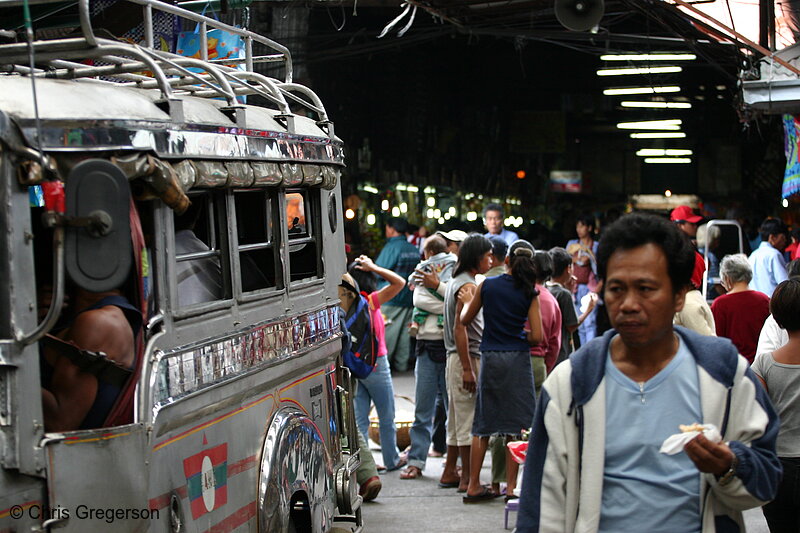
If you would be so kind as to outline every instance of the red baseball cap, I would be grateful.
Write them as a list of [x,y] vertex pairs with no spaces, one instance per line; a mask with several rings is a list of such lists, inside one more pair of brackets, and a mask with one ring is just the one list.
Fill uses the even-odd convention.
[[702,217],[694,214],[693,210],[688,206],[682,206],[677,207],[673,209],[670,215],[670,221],[684,221],[696,224],[702,220]]

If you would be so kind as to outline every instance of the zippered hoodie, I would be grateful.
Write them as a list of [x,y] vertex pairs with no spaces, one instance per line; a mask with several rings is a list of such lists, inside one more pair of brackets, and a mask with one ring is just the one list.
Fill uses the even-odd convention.
[[[570,356],[569,360],[558,366],[545,382],[537,405],[526,459],[516,533],[539,532],[580,533],[597,531],[600,522],[605,456],[605,364],[610,341],[617,332],[610,330]],[[738,459],[737,476],[725,486],[720,486],[714,475],[701,473],[702,532],[744,532],[741,511],[762,505],[774,498],[782,471],[775,449],[779,421],[767,395],[744,359],[728,339],[703,336],[676,325],[675,330],[681,337],[697,362],[703,423],[715,424]]]

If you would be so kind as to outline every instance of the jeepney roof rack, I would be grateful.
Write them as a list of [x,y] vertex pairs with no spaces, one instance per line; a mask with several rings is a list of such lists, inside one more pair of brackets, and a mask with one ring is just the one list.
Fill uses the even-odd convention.
[[[183,122],[181,96],[226,99],[230,111],[240,111],[245,107],[238,103],[237,96],[258,95],[263,97],[280,112],[278,118],[292,116],[289,101],[317,114],[319,123],[333,137],[332,127],[322,102],[312,90],[292,81],[292,60],[290,51],[282,45],[261,35],[158,0],[124,0],[142,6],[143,14],[144,43],[140,45],[98,37],[91,24],[89,0],[77,0],[81,36],[16,43],[0,44],[0,70],[8,73],[39,78],[72,79],[91,79],[96,82],[148,89],[159,89],[161,97],[157,102],[168,110],[173,120]],[[200,41],[200,60],[160,50],[154,45],[154,11],[166,13],[197,24]],[[212,60],[208,59],[207,32],[211,29],[218,29],[240,36],[244,41],[245,58]],[[282,80],[254,72],[253,66],[260,63],[278,63],[285,72]],[[1,7],[54,3],[59,0],[2,0]],[[265,46],[271,53],[253,56],[253,43]],[[230,66],[244,63],[245,71]],[[31,45],[35,64],[30,63]],[[100,64],[86,65],[88,59]]]

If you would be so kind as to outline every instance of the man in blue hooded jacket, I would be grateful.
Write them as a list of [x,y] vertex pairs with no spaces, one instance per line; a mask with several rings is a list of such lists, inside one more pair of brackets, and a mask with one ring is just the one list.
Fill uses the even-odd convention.
[[[606,230],[598,251],[598,274],[604,281],[604,297],[613,329],[587,344],[556,368],[544,385],[535,416],[525,467],[517,528],[519,533],[588,531],[707,532],[744,531],[741,512],[773,499],[782,470],[774,449],[779,423],[769,400],[745,360],[727,339],[701,336],[672,324],[673,314],[681,309],[694,264],[693,247],[675,226],[658,217],[636,214],[623,217]],[[722,442],[714,442],[700,434],[674,456],[659,452],[663,441],[685,424],[715,424],[722,436]]]

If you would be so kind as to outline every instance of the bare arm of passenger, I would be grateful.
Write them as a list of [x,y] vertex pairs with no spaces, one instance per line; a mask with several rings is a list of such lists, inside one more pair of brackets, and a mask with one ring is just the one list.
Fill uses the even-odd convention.
[[[65,357],[59,356],[54,350],[46,349],[45,356],[54,368],[50,389],[42,389],[43,408],[46,431],[68,431],[78,429],[89,411],[97,395],[98,381],[94,375],[81,371]],[[62,337],[64,341],[71,341],[82,349],[104,353],[112,360],[125,367],[132,366],[135,356],[134,338],[129,324],[123,312],[115,306],[107,306],[102,308],[81,313]]]
[[377,292],[377,296],[381,306],[396,296],[405,286],[406,282],[401,276],[390,270],[376,265],[369,257],[362,255],[357,260],[358,264],[356,268],[364,271],[373,272],[377,274],[389,283]]

